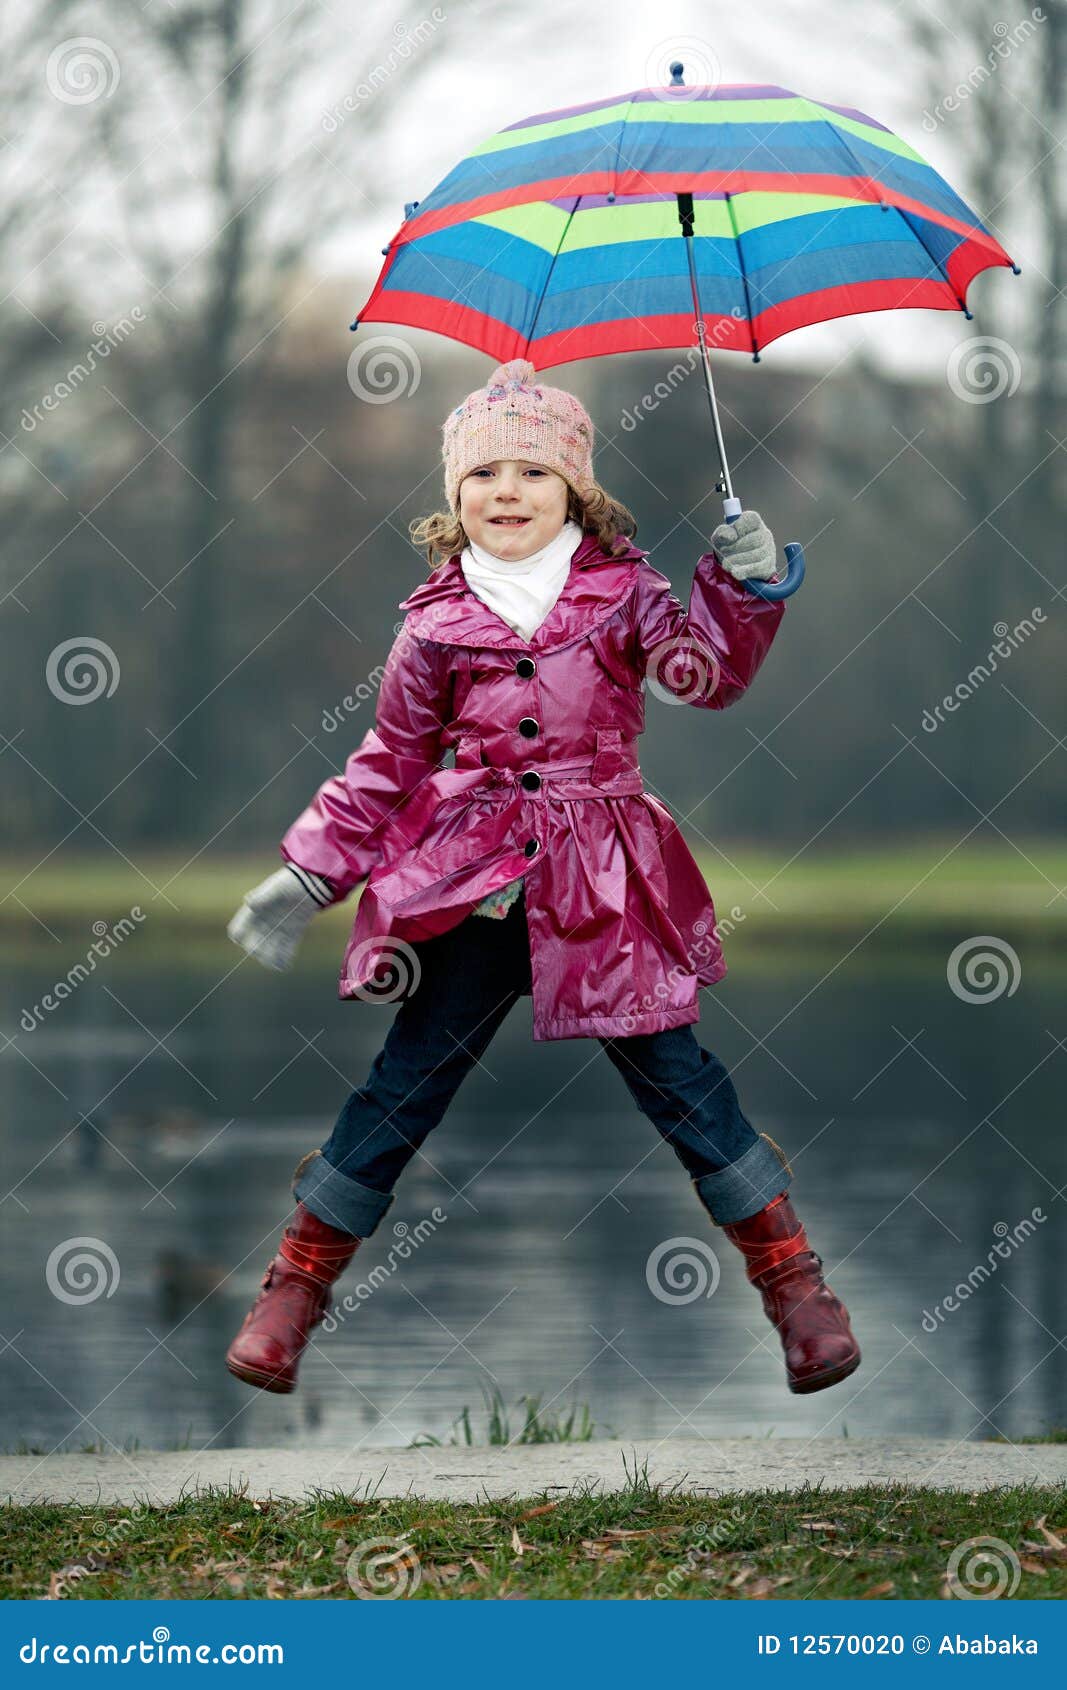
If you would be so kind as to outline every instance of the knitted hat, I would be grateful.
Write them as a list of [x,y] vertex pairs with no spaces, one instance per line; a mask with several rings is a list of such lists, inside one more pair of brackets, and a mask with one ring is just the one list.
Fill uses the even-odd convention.
[[498,459],[529,460],[555,470],[580,494],[594,485],[592,458],[594,431],[589,415],[576,397],[562,389],[535,383],[535,367],[528,359],[514,359],[495,368],[485,388],[474,390],[447,418],[442,431],[446,497],[453,512],[458,512],[460,481],[475,467]]

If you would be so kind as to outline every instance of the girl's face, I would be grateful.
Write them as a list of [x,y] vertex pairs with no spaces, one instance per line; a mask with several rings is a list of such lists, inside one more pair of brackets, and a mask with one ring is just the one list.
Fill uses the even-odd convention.
[[474,468],[460,483],[460,520],[469,539],[504,561],[521,561],[539,551],[559,534],[567,517],[568,485],[564,478],[544,466],[530,461],[498,460]]

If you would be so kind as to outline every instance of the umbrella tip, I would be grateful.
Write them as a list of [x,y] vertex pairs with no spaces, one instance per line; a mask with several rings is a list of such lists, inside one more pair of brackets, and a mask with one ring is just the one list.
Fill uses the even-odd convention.
[[761,361],[759,352],[753,352],[752,359],[753,363],[757,364]]
[[684,81],[683,75],[684,65],[681,61],[675,61],[670,64],[671,80],[670,86],[684,86]]
[[1011,266],[1013,274],[1017,275],[1021,274],[1021,270],[1019,266],[1012,262]]
[[359,318],[357,317],[350,325],[350,331],[354,331],[358,329],[359,323]]
[[970,321],[973,320],[973,313],[964,305],[960,305],[966,320]]

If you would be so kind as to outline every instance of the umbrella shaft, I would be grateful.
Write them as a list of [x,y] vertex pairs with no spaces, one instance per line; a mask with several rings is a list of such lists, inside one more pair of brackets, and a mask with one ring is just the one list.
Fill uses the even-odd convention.
[[733,492],[725,445],[719,417],[699,297],[697,277],[692,248],[693,235],[684,234],[695,316],[695,322],[700,350],[710,411],[726,496],[732,498]]

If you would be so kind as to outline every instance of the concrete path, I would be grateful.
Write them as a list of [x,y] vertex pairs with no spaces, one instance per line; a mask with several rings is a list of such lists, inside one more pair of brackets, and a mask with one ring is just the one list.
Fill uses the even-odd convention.
[[505,1448],[251,1449],[0,1457],[0,1502],[22,1504],[40,1501],[103,1504],[164,1503],[203,1489],[247,1489],[249,1496],[301,1499],[316,1490],[382,1497],[412,1496],[465,1501],[512,1496],[560,1495],[572,1489],[618,1490],[647,1462],[649,1479],[690,1493],[718,1494],[761,1489],[797,1489],[807,1484],[833,1488],[899,1482],[931,1488],[977,1490],[1024,1483],[1067,1484],[1067,1444],[1023,1445],[924,1439],[815,1439],[667,1440],[635,1445],[612,1441]]

